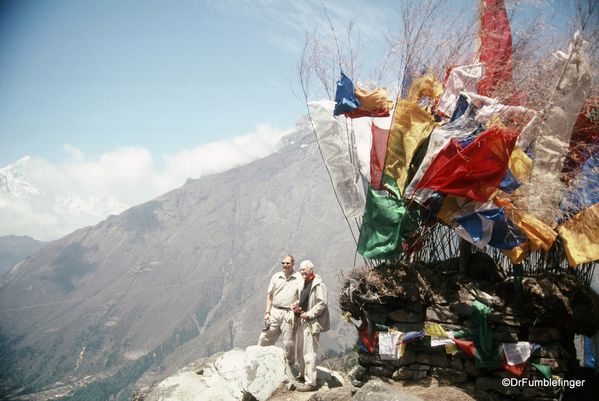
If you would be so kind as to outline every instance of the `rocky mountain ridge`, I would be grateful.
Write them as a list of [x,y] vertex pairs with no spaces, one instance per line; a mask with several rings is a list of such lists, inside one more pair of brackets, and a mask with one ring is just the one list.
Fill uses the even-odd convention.
[[[27,236],[18,236],[11,235],[0,237],[0,274],[14,266],[50,242],[46,242],[39,241]],[[2,282],[1,275],[0,277],[0,283]]]
[[281,151],[247,165],[197,180],[189,180],[186,185],[93,226],[78,230],[47,246],[13,269],[0,289],[1,383],[5,395],[27,394],[52,386],[66,378],[100,374],[138,364],[146,369],[142,381],[151,383],[167,376],[191,361],[236,347],[245,347],[257,342],[268,282],[286,253],[292,253],[298,261],[311,259],[328,286],[333,315],[331,332],[323,336],[322,348],[340,350],[353,345],[356,329],[341,320],[337,306],[338,272],[354,265],[355,242],[335,198],[313,134],[304,123]]

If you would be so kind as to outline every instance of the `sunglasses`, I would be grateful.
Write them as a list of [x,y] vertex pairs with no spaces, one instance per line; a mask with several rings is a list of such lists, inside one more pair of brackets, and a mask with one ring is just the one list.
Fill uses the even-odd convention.
[[292,264],[292,262],[282,262],[282,265],[288,265]]

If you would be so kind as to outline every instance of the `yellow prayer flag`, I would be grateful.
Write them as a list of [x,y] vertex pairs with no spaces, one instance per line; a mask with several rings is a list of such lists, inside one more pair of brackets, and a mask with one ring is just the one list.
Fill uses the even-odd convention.
[[599,260],[599,202],[591,207],[573,217],[562,224],[558,229],[558,231],[563,240],[570,267],[574,267],[580,264],[589,262]]
[[438,100],[443,92],[443,86],[436,78],[432,73],[428,73],[427,75],[417,78],[412,84],[410,88],[406,97],[406,100],[417,102],[424,96],[427,96],[433,99]]
[[359,109],[364,110],[371,111],[375,111],[379,110],[384,111],[391,110],[393,107],[393,102],[390,98],[389,100],[387,91],[385,87],[377,87],[373,92],[368,92],[358,88],[355,90],[355,94],[360,103]]
[[417,104],[407,100],[399,99],[397,103],[393,118],[392,128],[389,134],[384,170],[384,174],[394,179],[402,196],[405,186],[409,168],[409,164],[415,152],[425,139],[430,135],[436,124],[432,115],[424,110]]

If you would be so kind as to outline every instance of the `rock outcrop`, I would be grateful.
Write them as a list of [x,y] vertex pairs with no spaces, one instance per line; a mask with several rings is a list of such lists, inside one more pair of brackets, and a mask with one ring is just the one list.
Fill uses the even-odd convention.
[[203,358],[192,363],[158,384],[147,389],[140,391],[132,398],[136,401],[150,401],[217,400],[230,401],[255,399],[259,401],[268,399],[278,388],[283,387],[290,389],[295,386],[293,374],[285,361],[282,349],[275,347],[268,347],[250,346],[245,351],[237,348],[224,353],[220,353],[208,358]]

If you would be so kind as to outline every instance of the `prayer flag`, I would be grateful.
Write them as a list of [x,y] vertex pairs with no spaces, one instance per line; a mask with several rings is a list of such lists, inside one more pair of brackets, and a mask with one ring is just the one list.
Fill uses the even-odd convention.
[[415,189],[426,188],[433,189],[443,193],[459,196],[479,201],[486,202],[497,189],[504,178],[510,156],[515,144],[517,137],[513,129],[493,127],[484,132],[464,149],[453,138],[435,157],[419,182]]

